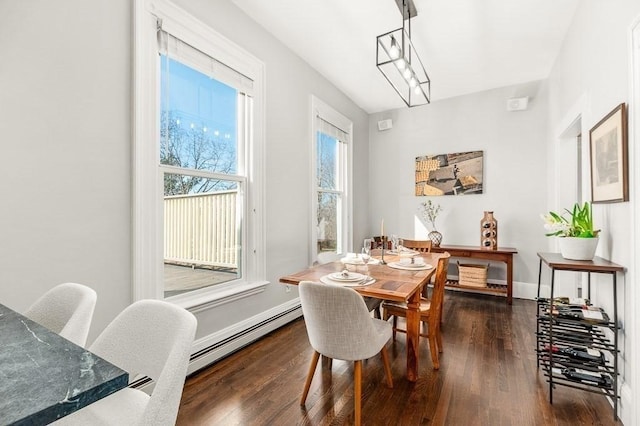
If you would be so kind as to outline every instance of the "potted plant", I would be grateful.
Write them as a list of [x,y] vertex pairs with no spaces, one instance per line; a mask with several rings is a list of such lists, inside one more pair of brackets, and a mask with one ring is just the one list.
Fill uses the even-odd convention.
[[[600,230],[594,229],[591,204],[586,202],[582,205],[575,203],[572,210],[566,209],[563,214],[558,214],[554,212],[550,212],[542,217],[545,222],[546,236],[556,236],[561,237],[559,241],[561,254],[564,258],[572,260],[589,260],[593,259],[598,242],[598,236]],[[569,213],[569,220],[563,215]]]
[[442,209],[440,205],[434,203],[430,200],[426,201],[427,202],[422,202],[420,208],[423,220],[431,224],[431,229],[428,235],[429,238],[432,242],[433,246],[438,247],[440,244],[443,238],[441,233],[437,231],[435,223],[438,215]]

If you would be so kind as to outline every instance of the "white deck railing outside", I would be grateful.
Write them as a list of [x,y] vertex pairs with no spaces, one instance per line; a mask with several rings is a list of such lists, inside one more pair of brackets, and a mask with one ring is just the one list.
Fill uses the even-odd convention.
[[165,262],[237,268],[237,258],[238,236],[236,219],[237,191],[227,191],[215,193],[171,196],[164,197],[164,256]]

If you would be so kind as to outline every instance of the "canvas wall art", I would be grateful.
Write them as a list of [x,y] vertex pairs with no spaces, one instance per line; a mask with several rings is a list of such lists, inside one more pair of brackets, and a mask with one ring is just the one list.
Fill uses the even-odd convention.
[[479,194],[483,193],[483,151],[471,151],[467,152],[433,155],[416,157],[415,184],[415,196],[421,196]]

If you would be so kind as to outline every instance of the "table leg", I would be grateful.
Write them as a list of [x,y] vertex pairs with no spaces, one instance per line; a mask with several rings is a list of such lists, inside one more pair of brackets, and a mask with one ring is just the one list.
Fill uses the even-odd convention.
[[407,306],[406,324],[407,328],[407,379],[412,382],[417,381],[419,373],[418,363],[419,357],[420,322],[420,291],[416,291],[408,301]]
[[510,306],[512,304],[513,286],[513,260],[512,256],[509,256],[508,260],[506,261],[507,269],[507,302]]

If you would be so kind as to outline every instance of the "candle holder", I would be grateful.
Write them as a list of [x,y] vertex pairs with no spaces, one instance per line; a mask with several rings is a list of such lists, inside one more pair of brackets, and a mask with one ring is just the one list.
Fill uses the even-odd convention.
[[386,243],[386,240],[384,236],[381,236],[382,251],[381,254],[380,265],[385,265],[386,263],[384,259],[384,255]]

